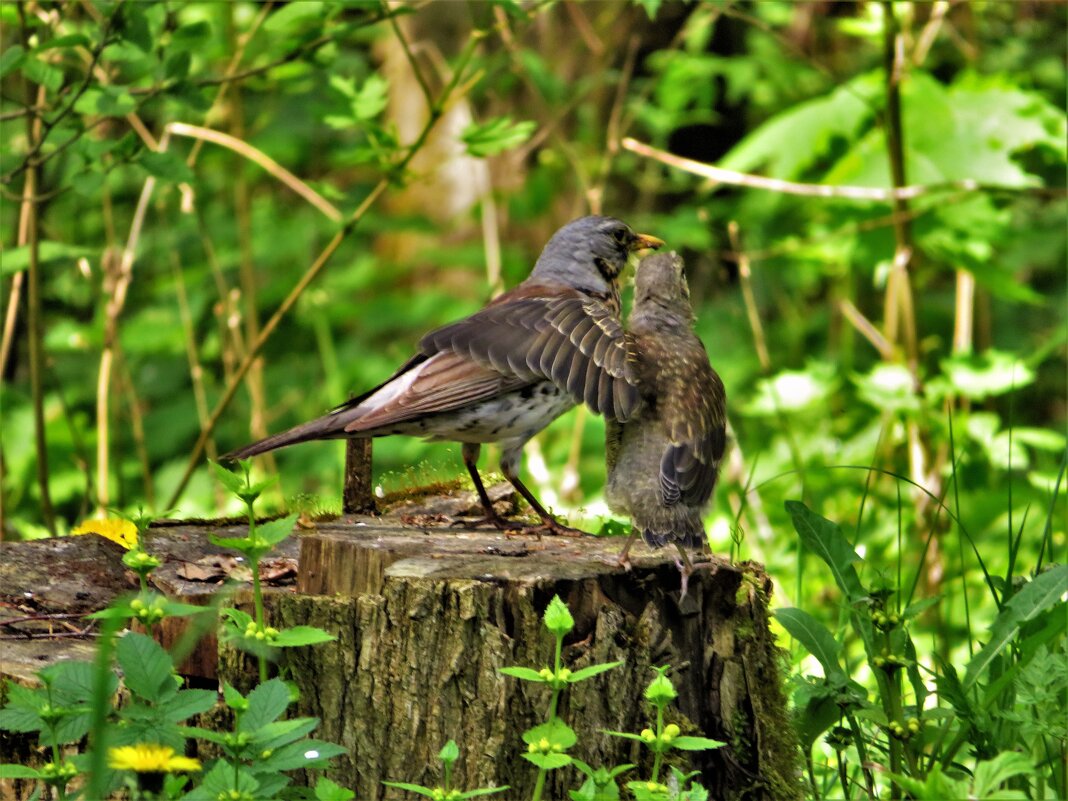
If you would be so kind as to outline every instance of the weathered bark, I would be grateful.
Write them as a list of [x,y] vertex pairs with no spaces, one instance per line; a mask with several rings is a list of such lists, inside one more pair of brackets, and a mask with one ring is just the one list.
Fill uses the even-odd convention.
[[[367,800],[404,797],[381,786],[382,779],[433,784],[439,780],[436,753],[450,737],[461,745],[455,786],[512,785],[505,798],[528,797],[536,772],[522,757],[521,731],[544,720],[550,695],[544,687],[501,677],[497,669],[513,664],[539,668],[550,664],[552,643],[540,616],[554,593],[572,609],[577,625],[565,642],[564,659],[571,669],[617,660],[623,665],[563,693],[559,712],[580,736],[571,754],[595,766],[635,762],[647,768],[638,744],[601,735],[603,729],[638,732],[650,723],[643,692],[655,665],[671,664],[679,697],[670,717],[686,731],[727,741],[723,750],[688,755],[714,798],[792,799],[800,796],[795,774],[795,747],[786,718],[776,651],[767,628],[767,595],[771,585],[758,566],[715,563],[694,573],[687,598],[679,602],[679,576],[670,554],[635,548],[630,572],[614,566],[621,540],[515,536],[430,525],[478,509],[473,497],[450,495],[406,504],[392,516],[347,518],[298,533],[264,563],[282,585],[267,589],[268,616],[273,626],[317,625],[337,635],[336,643],[280,651],[280,664],[301,689],[300,712],[322,719],[316,735],[350,749],[328,774]],[[11,605],[30,592],[41,614],[97,609],[135,584],[121,567],[119,549],[92,536],[64,540],[2,545],[4,565],[39,565],[37,574],[15,567],[3,573],[2,599]],[[244,566],[207,542],[207,533],[240,537],[244,527],[182,524],[158,529],[147,544],[165,562],[153,577],[158,588],[187,602],[212,603],[225,576],[240,579]],[[220,677],[246,689],[256,680],[249,659],[226,648],[218,652],[213,637],[203,639],[181,670],[201,683]],[[35,640],[0,651],[0,672],[16,681],[32,682],[32,671],[57,658],[85,658],[71,650],[77,640]],[[562,799],[581,782],[577,772],[567,767],[552,774],[544,798]],[[40,636],[50,621],[3,627]],[[490,490],[504,512],[513,501],[505,487]],[[182,633],[177,622],[163,630],[165,644]],[[22,746],[5,739],[5,753],[22,753]],[[247,590],[227,601],[248,604]],[[75,574],[92,577],[79,591]],[[0,623],[20,614],[9,606]]]

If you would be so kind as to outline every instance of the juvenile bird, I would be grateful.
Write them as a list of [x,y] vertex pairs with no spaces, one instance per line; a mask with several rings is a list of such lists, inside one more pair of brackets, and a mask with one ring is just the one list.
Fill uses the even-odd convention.
[[589,215],[561,227],[546,244],[528,279],[471,316],[424,335],[415,354],[382,384],[332,410],[326,415],[227,454],[224,459],[241,459],[308,440],[372,437],[401,434],[462,443],[461,453],[486,514],[483,520],[500,528],[523,528],[500,517],[494,510],[476,468],[481,443],[498,442],[501,448],[500,470],[542,519],[539,529],[552,533],[575,533],[552,518],[517,476],[523,445],[553,420],[581,401],[594,411],[626,420],[637,404],[638,396],[620,318],[618,278],[633,251],[662,246],[662,239],[637,233],[619,219]]
[[693,331],[694,318],[681,257],[672,252],[645,257],[639,264],[635,280],[634,305],[628,319],[627,334],[641,399],[629,422],[606,417],[607,500],[612,510],[630,515],[634,529],[618,561],[627,565],[627,554],[639,532],[648,545],[659,548],[674,542],[682,556],[683,594],[692,568],[685,549],[700,547],[704,541],[702,514],[709,503],[726,445],[726,394],[722,381],[711,366],[703,344]]

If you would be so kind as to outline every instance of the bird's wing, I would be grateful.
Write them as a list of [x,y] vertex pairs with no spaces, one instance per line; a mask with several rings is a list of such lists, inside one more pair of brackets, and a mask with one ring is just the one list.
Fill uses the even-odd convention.
[[366,432],[419,418],[424,415],[454,411],[523,387],[530,383],[528,379],[502,373],[475,363],[461,354],[445,352],[429,356],[420,356],[416,365],[398,372],[395,377],[372,392],[349,404],[355,417],[343,427],[346,433]]
[[622,444],[623,427],[621,423],[611,417],[607,417],[605,421],[606,474],[611,475],[618,461],[619,454]]
[[630,418],[639,400],[631,338],[624,331],[616,312],[609,303],[576,290],[551,287],[521,286],[469,317],[429,333],[420,342],[422,353],[431,354],[446,351],[464,355],[483,366],[528,380],[549,380],[579,402],[584,402],[596,413],[622,420]]
[[714,488],[727,440],[726,433],[725,390],[719,377],[706,362],[690,380],[672,387],[677,397],[663,399],[662,408],[669,411],[667,421],[670,444],[666,447],[661,459],[659,475],[660,496],[665,506],[681,504],[700,506],[708,501]]

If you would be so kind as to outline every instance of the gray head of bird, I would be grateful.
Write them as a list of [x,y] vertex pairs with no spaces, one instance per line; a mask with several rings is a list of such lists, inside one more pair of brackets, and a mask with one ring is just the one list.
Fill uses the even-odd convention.
[[635,277],[635,288],[633,312],[637,314],[644,313],[668,314],[688,323],[694,320],[688,284],[684,271],[684,261],[675,251],[665,253],[649,255],[639,263]]
[[531,276],[535,281],[558,283],[586,290],[604,292],[612,288],[626,265],[631,254],[642,249],[658,248],[664,244],[663,240],[650,235],[636,233],[625,223],[613,217],[601,216],[586,216],[575,220],[560,228],[548,241],[537,262]]

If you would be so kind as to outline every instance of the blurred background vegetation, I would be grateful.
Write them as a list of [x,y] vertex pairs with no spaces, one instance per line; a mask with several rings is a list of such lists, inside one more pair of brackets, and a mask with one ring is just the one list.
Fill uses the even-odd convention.
[[[232,512],[205,459],[313,416],[388,377],[425,331],[471,312],[524,277],[556,227],[590,211],[611,214],[665,240],[685,257],[702,338],[728,389],[735,444],[708,524],[714,550],[767,562],[783,604],[817,604],[837,597],[827,577],[800,551],[782,502],[797,497],[850,530],[866,565],[943,602],[923,619],[933,648],[948,659],[966,648],[999,606],[982,578],[1031,572],[1064,551],[1065,374],[1065,4],[1037,2],[415,2],[27,2],[0,5],[2,284],[2,533],[6,539],[62,533],[97,510],[146,508],[188,517]],[[603,423],[579,410],[559,419],[528,449],[527,476],[548,504],[597,531],[603,519]],[[338,512],[344,446],[318,442],[263,458],[256,469],[282,475],[268,506]],[[392,437],[375,443],[375,482],[385,491],[462,476],[458,447]]]

